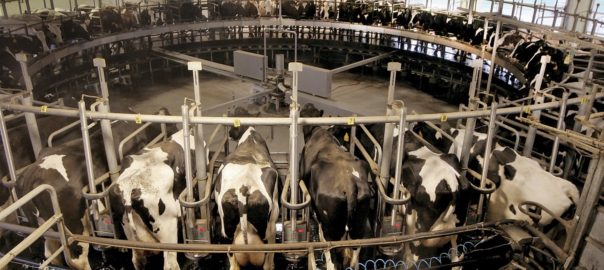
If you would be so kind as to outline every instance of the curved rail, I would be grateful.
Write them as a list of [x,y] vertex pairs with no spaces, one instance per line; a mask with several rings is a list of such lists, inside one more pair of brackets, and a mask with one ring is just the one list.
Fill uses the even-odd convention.
[[301,191],[302,189],[303,197],[306,199],[301,203],[289,203],[287,199],[287,195],[289,194],[290,188],[289,190],[289,185],[291,180],[289,174],[286,178],[284,185],[283,191],[281,193],[281,202],[283,206],[291,210],[299,210],[305,208],[309,205],[311,201],[311,197],[305,184],[304,181],[298,181]]
[[[142,29],[138,29],[134,32],[127,32],[104,36],[91,41],[80,43],[64,48],[55,51],[51,54],[43,56],[28,66],[29,74],[35,74],[46,66],[70,55],[89,49],[109,43],[141,38],[148,36],[155,36],[167,33],[175,32],[205,30],[219,28],[240,27],[244,26],[251,27],[264,27],[268,28],[283,25],[289,27],[299,27],[333,29],[358,31],[381,34],[410,39],[442,45],[476,55],[480,55],[484,54],[485,59],[492,59],[492,54],[488,52],[483,52],[481,48],[473,46],[467,43],[458,41],[424,32],[379,26],[374,26],[354,24],[347,22],[313,21],[309,21],[288,19],[262,18],[255,19],[247,19],[232,21],[222,21],[200,22],[168,25],[160,27]],[[511,63],[500,57],[495,57],[495,63],[511,72],[516,78],[522,82],[526,81],[523,72]]]
[[[288,117],[225,117],[193,116],[191,119],[191,124],[217,124],[232,125],[236,119],[242,125],[290,125],[292,120]],[[93,120],[104,119],[128,121],[133,122],[138,119],[144,122],[171,123],[182,123],[182,116],[175,116],[142,114],[112,113],[108,113],[94,112],[86,111],[86,117]],[[430,121],[439,120],[444,116],[451,120],[489,116],[491,111],[487,109],[467,112],[435,113],[407,116],[406,122]],[[0,108],[28,112],[50,115],[56,115],[70,117],[79,117],[78,110],[50,108],[45,112],[41,113],[38,107],[15,104],[0,103]],[[562,104],[559,100],[535,105],[512,107],[497,109],[496,115],[517,114],[527,110],[534,111],[555,108]],[[327,118],[299,118],[297,123],[305,125],[348,125],[349,117],[331,117]],[[399,121],[400,116],[359,116],[355,118],[355,123],[359,124],[382,123],[395,123]],[[579,104],[585,97],[578,97],[568,100],[567,104]],[[594,99],[599,99],[604,98],[604,93],[597,93]]]
[[377,246],[399,244],[414,241],[441,237],[475,231],[498,231],[496,227],[508,224],[515,224],[519,225],[526,224],[526,221],[508,220],[494,222],[485,222],[448,229],[429,232],[423,232],[412,235],[405,235],[374,238],[336,241],[316,242],[301,242],[274,244],[250,244],[244,245],[222,244],[190,244],[156,243],[131,241],[105,238],[92,237],[81,235],[70,235],[68,239],[72,241],[130,249],[154,251],[165,251],[191,253],[226,253],[231,254],[235,252],[248,252],[269,253],[292,252],[305,252],[310,249],[317,250],[329,250],[342,247],[358,247]]

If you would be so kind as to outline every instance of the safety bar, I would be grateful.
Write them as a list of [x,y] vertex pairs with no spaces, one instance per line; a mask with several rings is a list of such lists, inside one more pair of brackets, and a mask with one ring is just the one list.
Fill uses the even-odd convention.
[[[490,194],[494,192],[497,188],[496,184],[490,179],[486,177],[485,182],[486,180],[484,189],[480,187],[473,184],[472,181],[468,181],[471,187],[475,190],[482,194]],[[470,173],[470,175],[477,179],[481,179],[482,175],[479,173],[467,167],[466,171]]]
[[304,181],[298,181],[299,186],[302,191],[304,199],[305,200],[301,203],[295,204],[297,203],[289,203],[287,197],[289,193],[290,176],[288,175],[286,178],[282,192],[281,197],[281,202],[283,206],[291,210],[299,210],[305,208],[309,205],[311,201],[311,197],[305,184]]
[[[16,184],[16,179],[14,180],[10,180],[9,175],[5,175],[2,179],[1,181],[3,186],[10,189],[11,188],[13,188]],[[24,167],[17,170],[16,169],[16,174],[17,176],[21,174],[29,165],[28,165]]]
[[[411,198],[411,194],[406,190],[404,192],[403,199],[395,199],[388,196],[383,185],[382,181],[376,179],[376,185],[378,186],[378,190],[380,195],[388,204],[395,205],[402,205],[408,202]],[[356,140],[352,142],[355,143],[357,148],[360,150],[365,159],[369,161],[373,161],[371,157],[367,151],[361,143]],[[370,162],[370,165],[374,174],[378,176],[380,175],[379,171],[379,167],[374,162]]]
[[[359,124],[359,126],[365,133],[365,134],[370,140],[373,144],[374,146],[374,150],[376,150],[376,158],[379,164],[380,160],[381,162],[382,153],[382,149],[380,144],[366,127],[364,124]],[[374,160],[372,159],[371,159],[369,160]],[[377,164],[378,166],[380,165],[378,164]],[[355,138],[356,140],[356,135]]]
[[[107,196],[109,191],[115,183],[113,183],[109,186],[103,191],[99,193],[90,193],[88,192],[89,188],[88,185],[86,185],[82,187],[82,191],[83,197],[87,200],[96,200],[101,199]],[[102,175],[94,180],[94,186],[99,185],[103,183],[108,179],[110,179],[110,176],[111,172],[107,172]]]
[[[188,202],[186,199],[187,194],[187,190],[185,189],[179,194],[178,199],[181,206],[187,208],[193,208],[198,207],[208,202],[211,196],[214,178],[213,171],[214,165],[221,151],[215,151],[211,159],[210,160],[208,168],[211,168],[209,173],[208,178],[210,182],[206,184],[205,189],[205,193],[204,197],[197,201],[192,202]],[[228,137],[224,136],[221,142],[221,146],[228,142]],[[197,183],[199,179],[195,177],[193,185]]]
[[544,211],[554,218],[554,219],[562,224],[568,232],[570,230],[574,227],[574,222],[571,220],[565,220],[560,217],[556,215],[549,209],[543,205],[537,202],[531,201],[526,201],[519,204],[518,207],[521,212],[535,220],[540,220],[542,216],[541,214],[533,213],[529,212],[528,207],[534,207],[538,209],[538,211]]
[[517,150],[520,143],[520,138],[521,136],[519,131],[510,126],[506,124],[502,121],[497,121],[496,124],[497,126],[505,129],[513,133],[515,138],[514,146],[514,150]]
[[5,268],[15,257],[26,249],[41,237],[47,231],[57,224],[60,236],[61,248],[46,259],[46,261],[41,265],[46,265],[55,258],[63,251],[65,255],[65,260],[71,268],[75,268],[71,260],[71,255],[69,249],[65,249],[68,243],[65,232],[66,233],[63,222],[63,218],[55,189],[51,186],[47,184],[42,184],[26,194],[21,198],[10,205],[2,211],[0,211],[0,220],[4,219],[11,213],[17,210],[44,191],[48,192],[50,197],[54,215],[41,225],[4,256],[0,260],[0,268]]
[[397,244],[426,239],[442,237],[475,231],[498,231],[495,227],[508,224],[526,224],[526,221],[508,220],[493,222],[483,222],[471,225],[462,226],[444,230],[417,233],[412,235],[401,235],[364,239],[334,241],[318,242],[296,242],[273,244],[249,244],[245,245],[221,244],[183,244],[169,243],[143,242],[105,238],[93,237],[81,235],[70,235],[69,241],[88,243],[98,245],[106,245],[117,247],[140,250],[204,253],[220,253],[247,252],[278,253],[292,251],[306,252],[310,248],[317,250],[325,250],[342,247],[359,247],[388,245]]

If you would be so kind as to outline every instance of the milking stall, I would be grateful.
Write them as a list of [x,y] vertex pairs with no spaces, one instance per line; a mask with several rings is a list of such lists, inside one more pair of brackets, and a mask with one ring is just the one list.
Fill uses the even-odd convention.
[[0,0],[0,134],[2,138],[0,200],[0,269],[359,269],[604,269],[604,19],[599,0],[135,0]]

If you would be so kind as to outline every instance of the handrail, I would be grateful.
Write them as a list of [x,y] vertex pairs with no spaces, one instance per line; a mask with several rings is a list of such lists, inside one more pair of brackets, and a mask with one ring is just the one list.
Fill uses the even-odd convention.
[[370,140],[374,145],[374,149],[377,153],[376,158],[377,159],[379,163],[381,160],[382,154],[383,156],[381,145],[375,138],[371,133],[366,127],[364,124],[360,124],[361,129],[365,132],[365,134]]
[[[288,117],[226,117],[192,116],[190,124],[220,124],[231,125],[237,119],[241,125],[290,125],[292,120]],[[134,121],[139,118],[141,121],[150,122],[182,123],[182,116],[153,115],[145,114],[112,113],[90,112],[86,112],[87,118],[93,120],[104,119],[130,121]],[[535,105],[503,108],[497,110],[497,115],[517,114],[528,109],[534,111],[560,107],[561,101],[555,101]],[[310,125],[347,125],[350,117],[336,117],[314,118],[298,118],[299,124]],[[355,122],[359,124],[378,123],[394,123],[399,121],[400,116],[359,116],[355,118]],[[448,119],[453,120],[464,118],[481,117],[490,115],[490,110],[477,110],[466,112],[454,112],[446,113]],[[412,122],[438,120],[442,117],[443,113],[429,113],[431,114],[411,115],[407,116],[407,122]],[[6,109],[40,113],[39,108],[15,104],[0,103],[0,108]],[[55,115],[73,117],[79,116],[78,110],[68,110],[64,109],[48,108],[47,112],[41,114]],[[577,104],[582,101],[583,97],[576,97],[568,100],[567,104]],[[604,93],[600,92],[595,95],[596,100],[604,97]]]
[[[55,189],[50,185],[46,184],[42,184],[32,190],[0,212],[0,220],[4,219],[11,213],[17,210],[43,192],[47,192],[49,194],[54,215],[49,218],[41,225],[4,256],[0,260],[0,268],[4,268],[20,253],[26,249],[31,245],[47,231],[57,224],[60,236],[61,247],[59,250],[63,251],[65,255],[65,260],[69,265],[70,267],[75,268],[71,259],[71,254],[69,250],[64,248],[67,247],[66,231],[63,222],[63,218]],[[43,264],[43,266],[55,258],[62,253],[58,251],[50,255]]]
[[289,174],[286,178],[283,189],[281,193],[281,202],[283,206],[291,210],[299,210],[305,208],[309,205],[311,201],[311,197],[305,184],[304,181],[298,180],[298,183],[305,199],[302,203],[289,203],[287,199],[287,195],[288,195],[290,191],[289,186],[290,182],[290,178]]
[[448,133],[446,131],[439,127],[435,124],[429,121],[425,121],[426,124],[436,130],[436,131],[441,133],[441,135],[451,141],[453,144],[454,150],[453,148],[453,153],[457,153],[458,146],[457,142],[454,137],[453,137]]
[[294,242],[274,244],[240,244],[236,245],[232,244],[187,244],[143,242],[84,236],[85,235],[70,235],[69,240],[71,241],[139,250],[160,251],[166,251],[192,253],[229,253],[236,252],[273,253],[295,251],[306,252],[311,248],[315,250],[325,250],[342,247],[358,247],[390,245],[404,243],[412,241],[435,238],[475,231],[498,231],[493,227],[509,224],[526,224],[526,221],[508,220],[493,222],[483,222],[471,225],[462,226],[444,230],[417,233],[413,235],[398,235],[375,238],[334,241],[316,242]]

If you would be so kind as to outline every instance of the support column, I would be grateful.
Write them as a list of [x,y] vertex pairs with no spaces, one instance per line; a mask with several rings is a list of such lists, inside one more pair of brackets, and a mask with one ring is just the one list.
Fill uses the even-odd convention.
[[[290,106],[290,117],[291,121],[290,130],[290,204],[297,204],[298,182],[298,172],[299,168],[298,151],[298,121],[299,115],[298,92],[298,75],[303,69],[303,63],[291,62],[288,67],[293,76],[292,81],[292,97],[291,95],[292,102]],[[292,209],[290,215],[291,231],[295,233],[297,226],[297,221],[296,210]]]
[[[469,160],[469,154],[472,143],[472,138],[476,122],[476,118],[468,118],[466,121],[464,138],[462,146],[461,155],[462,159],[461,162],[461,166],[464,171],[468,168]],[[471,62],[471,66],[473,67],[473,71],[472,82],[470,83],[469,96],[469,100],[468,107],[469,111],[473,111],[477,109],[478,105],[476,97],[476,91],[478,82],[479,83],[478,79],[479,75],[482,71],[483,61],[482,59],[478,59]]]
[[[100,122],[107,162],[108,162],[109,171],[112,183],[117,181],[119,169],[116,155],[115,150],[115,144],[112,131],[111,121],[107,119],[101,119]],[[101,58],[93,58],[93,65],[97,68],[99,80],[99,83],[103,99],[101,104],[99,106],[99,112],[103,113],[107,113],[110,111],[109,102],[109,98],[108,87],[106,82],[104,69],[106,65],[105,59]]]
[[[535,88],[533,94],[533,99],[535,105],[543,103],[544,99],[543,92],[541,91],[541,87],[547,63],[551,62],[550,61],[551,57],[547,55],[541,56],[541,68],[539,73],[536,78]],[[523,150],[523,155],[527,157],[531,157],[533,147],[537,130],[535,126],[529,126],[525,143]],[[539,119],[541,114],[541,110],[534,110],[532,114],[533,119]]]
[[[198,181],[198,186],[199,198],[203,198],[205,191],[208,177],[207,172],[207,160],[203,126],[202,124],[195,125],[194,134],[196,177]],[[201,116],[201,96],[199,78],[199,74],[202,69],[202,63],[198,61],[194,62],[188,62],[188,69],[192,71],[193,75],[194,93],[195,102],[198,108],[195,111],[195,115],[199,117]],[[202,220],[206,218],[207,211],[200,211]]]
[[[42,148],[42,144],[40,136],[36,118],[34,113],[29,112],[25,112],[24,115],[25,115],[26,123],[28,128],[28,132],[32,146],[33,151],[36,158],[37,159],[40,152]],[[23,105],[29,106],[33,106],[32,101],[33,97],[33,84],[30,77],[27,64],[28,58],[26,54],[22,53],[17,53],[16,57],[20,64],[23,79],[25,84],[25,88],[28,92],[21,101]]]

